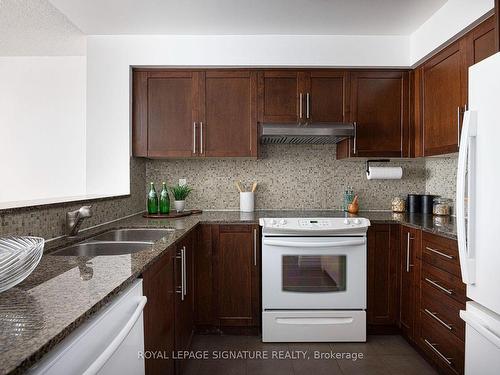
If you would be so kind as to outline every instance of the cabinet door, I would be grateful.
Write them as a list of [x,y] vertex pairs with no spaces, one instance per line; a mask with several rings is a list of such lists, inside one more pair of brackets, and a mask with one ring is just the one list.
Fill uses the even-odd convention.
[[423,84],[423,106],[424,156],[435,155],[456,152],[458,148],[462,114],[466,101],[467,94],[466,77],[466,64],[465,41],[461,39],[448,47],[424,64],[422,80]]
[[[146,351],[170,353],[174,350],[174,306],[175,302],[174,277],[174,259],[170,251],[143,274],[143,286],[144,294],[148,300],[144,310],[144,339]],[[167,375],[174,374],[174,361],[163,359],[154,359],[150,358],[146,360],[145,366],[146,374],[150,375],[154,374],[163,375]]]
[[195,262],[195,320],[197,331],[212,331],[217,324],[216,319],[216,303],[214,291],[214,261],[213,240],[217,235],[217,231],[218,225],[214,224],[202,224],[199,226]]
[[260,259],[258,241],[258,226],[252,225],[220,225],[215,246],[216,254],[216,290],[218,294],[217,315],[221,328],[226,327],[253,327],[259,325],[260,297],[259,287],[260,271]]
[[148,118],[148,157],[189,157],[197,154],[199,150],[197,143],[195,126],[199,115],[199,73],[190,71],[161,71],[148,73],[148,106],[147,110]]
[[470,66],[475,64],[492,55],[496,52],[495,41],[495,17],[493,16],[483,22],[468,33],[466,37],[467,41],[468,57],[468,65]]
[[364,71],[362,72],[352,72],[350,80],[351,84],[350,100],[351,120],[356,123],[355,135],[351,144],[350,156],[363,157],[403,157],[403,144],[407,144],[402,136],[408,134],[404,130],[408,127],[409,113],[409,88],[408,71]]
[[348,73],[344,71],[313,70],[307,73],[306,82],[305,114],[307,122],[323,123],[332,122],[346,122],[346,109],[348,102],[346,104],[348,84]]
[[368,328],[370,333],[378,333],[395,332],[397,329],[399,306],[399,287],[398,283],[399,267],[399,246],[400,232],[399,225],[379,224],[375,224],[370,227],[368,231],[368,244],[367,248],[368,254],[368,270],[367,285],[368,289],[367,304],[367,320]]
[[403,333],[408,339],[413,340],[415,333],[415,323],[417,312],[416,306],[417,306],[416,300],[418,296],[417,288],[419,283],[416,275],[418,271],[417,258],[417,252],[420,246],[420,230],[413,228],[402,226],[401,233],[401,265],[400,304],[400,327]]
[[[180,351],[188,350],[190,346],[194,328],[194,280],[193,276],[194,266],[193,258],[194,254],[193,248],[194,242],[191,235],[187,235],[189,236],[177,246],[175,261],[175,282],[176,288],[175,311],[175,350]],[[184,362],[179,360],[176,364],[176,373],[180,374],[183,368]],[[184,297],[182,293],[182,286],[184,284]],[[182,250],[184,253],[184,262],[183,260]],[[183,273],[184,275],[184,281],[183,283]]]
[[212,157],[257,157],[257,73],[253,71],[238,70],[236,71],[205,71],[205,86],[202,110],[205,114],[205,119],[200,125],[200,153],[205,156]]
[[305,86],[304,82],[305,78],[305,73],[301,71],[287,70],[272,70],[259,72],[259,121],[268,123],[295,122],[305,122]]

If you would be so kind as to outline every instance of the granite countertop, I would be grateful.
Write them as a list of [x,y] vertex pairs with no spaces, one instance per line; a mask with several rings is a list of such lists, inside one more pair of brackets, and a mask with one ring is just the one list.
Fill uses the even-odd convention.
[[[260,217],[344,217],[345,213],[337,211],[311,211],[273,210],[250,213],[241,213],[237,211],[211,211],[178,219],[146,219],[138,215],[84,231],[81,238],[69,241],[64,239],[52,241],[46,245],[45,253],[35,271],[19,285],[0,294],[0,373],[21,373],[31,366],[85,320],[105,305],[130,284],[171,246],[199,223],[256,223]],[[152,247],[138,253],[112,256],[88,257],[58,256],[50,255],[53,250],[85,239],[111,229],[136,227],[154,227],[175,228],[173,232],[155,243]],[[361,212],[358,216],[367,218],[374,223],[400,223],[451,238],[456,240],[456,230],[453,218],[435,218],[425,215],[394,214],[390,212]]]

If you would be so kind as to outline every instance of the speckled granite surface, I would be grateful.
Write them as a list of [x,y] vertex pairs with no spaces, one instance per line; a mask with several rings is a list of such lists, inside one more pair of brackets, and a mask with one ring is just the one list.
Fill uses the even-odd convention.
[[[51,242],[38,267],[24,282],[13,288],[0,294],[0,373],[21,373],[32,365],[75,328],[124,289],[168,249],[173,244],[199,223],[254,223],[261,217],[343,217],[344,213],[336,211],[280,211],[260,211],[248,214],[235,211],[216,211],[174,220],[155,220],[145,219],[139,215],[86,231],[82,235],[81,240],[113,228],[150,227],[168,227],[176,230],[150,247],[145,246],[145,250],[137,253],[117,256],[83,257],[53,256],[50,251],[70,243],[62,240]],[[359,216],[365,217],[376,223],[401,223],[452,238],[457,238],[454,222],[450,217],[438,227],[432,217],[419,215],[412,216],[393,214],[389,212],[361,212]]]

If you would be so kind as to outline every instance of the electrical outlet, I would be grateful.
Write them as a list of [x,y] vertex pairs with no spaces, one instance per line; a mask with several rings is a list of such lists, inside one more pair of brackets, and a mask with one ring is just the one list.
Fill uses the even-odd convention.
[[178,182],[179,187],[180,186],[183,186],[187,184],[187,180],[184,178],[180,178]]

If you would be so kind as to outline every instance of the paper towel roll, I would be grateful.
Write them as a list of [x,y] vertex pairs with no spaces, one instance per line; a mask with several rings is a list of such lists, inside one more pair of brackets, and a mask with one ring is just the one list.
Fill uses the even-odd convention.
[[367,178],[368,180],[379,179],[400,179],[402,178],[402,174],[403,172],[401,167],[371,167],[370,165],[369,170],[366,174],[367,174]]

